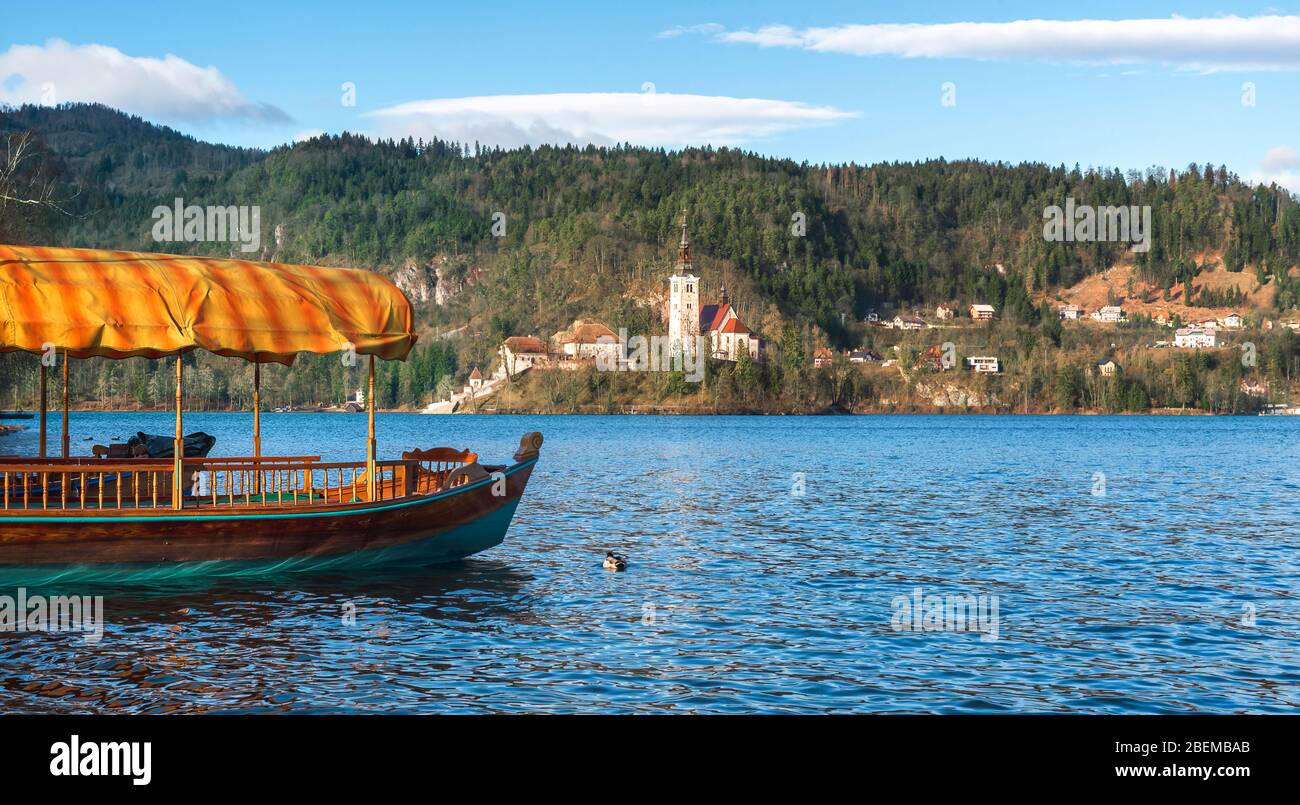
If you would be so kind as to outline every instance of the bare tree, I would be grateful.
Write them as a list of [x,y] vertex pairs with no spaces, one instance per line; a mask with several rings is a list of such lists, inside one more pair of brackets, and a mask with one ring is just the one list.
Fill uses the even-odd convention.
[[40,211],[49,210],[71,216],[61,205],[65,202],[55,197],[55,182],[43,152],[32,130],[7,135],[0,166],[0,237],[7,241],[19,218],[26,218],[30,213],[22,210]]

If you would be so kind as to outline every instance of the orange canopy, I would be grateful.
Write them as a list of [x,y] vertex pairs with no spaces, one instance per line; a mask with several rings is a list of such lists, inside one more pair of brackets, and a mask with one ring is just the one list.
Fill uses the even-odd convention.
[[297,352],[324,354],[344,351],[350,343],[357,354],[404,360],[415,341],[412,306],[397,286],[371,271],[263,263],[231,259],[98,250],[0,245],[0,351],[44,352],[51,345],[76,357],[163,357],[195,349],[262,362],[292,363]]

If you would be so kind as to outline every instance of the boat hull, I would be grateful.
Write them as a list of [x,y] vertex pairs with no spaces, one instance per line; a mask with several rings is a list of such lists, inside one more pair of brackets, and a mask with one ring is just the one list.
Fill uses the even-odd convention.
[[0,581],[6,584],[93,579],[109,581],[156,580],[204,575],[225,576],[269,573],[421,566],[458,560],[502,543],[537,459],[532,459],[505,469],[503,473],[450,491],[378,503],[263,512],[207,510],[134,513],[37,514],[0,519]]

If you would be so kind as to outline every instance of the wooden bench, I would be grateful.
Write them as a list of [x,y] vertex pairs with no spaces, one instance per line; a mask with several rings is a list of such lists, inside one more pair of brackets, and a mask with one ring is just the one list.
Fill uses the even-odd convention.
[[415,463],[415,475],[413,492],[426,493],[442,489],[450,473],[457,468],[477,462],[479,456],[467,449],[461,450],[445,447],[437,447],[432,449],[407,451],[402,454],[402,460]]

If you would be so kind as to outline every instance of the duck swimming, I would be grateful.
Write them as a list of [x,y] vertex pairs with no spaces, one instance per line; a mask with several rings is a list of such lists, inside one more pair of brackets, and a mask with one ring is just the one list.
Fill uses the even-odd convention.
[[610,550],[603,562],[603,568],[607,570],[618,571],[622,571],[626,569],[627,561],[625,557],[615,554]]

